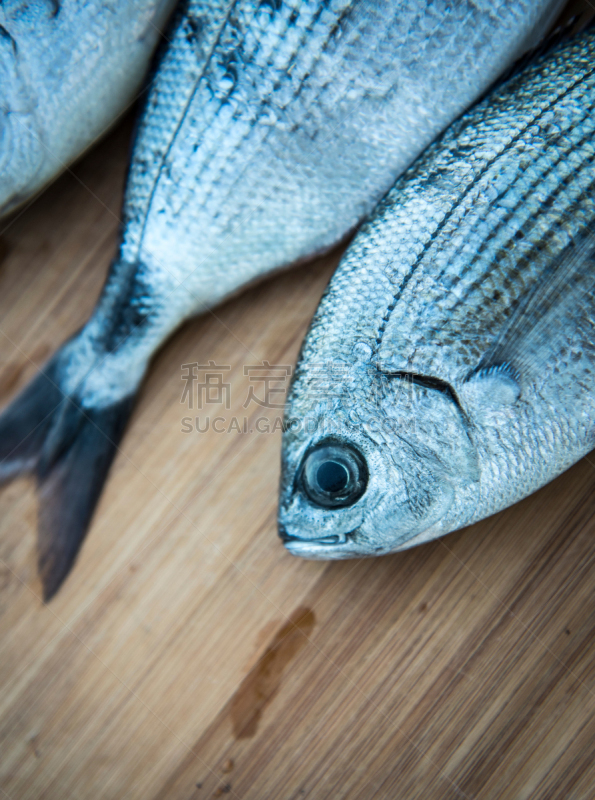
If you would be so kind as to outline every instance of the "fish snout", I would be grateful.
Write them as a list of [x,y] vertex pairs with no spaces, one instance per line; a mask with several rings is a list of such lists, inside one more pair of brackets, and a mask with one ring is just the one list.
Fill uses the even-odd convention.
[[288,551],[294,555],[304,558],[319,560],[335,559],[349,556],[353,548],[351,538],[353,531],[335,533],[327,535],[321,535],[315,524],[309,529],[300,528],[300,536],[290,532],[284,523],[278,522],[278,533],[281,540]]
[[325,536],[315,535],[311,537],[302,535],[298,536],[289,533],[283,524],[279,523],[278,532],[281,539],[285,545],[291,547],[294,543],[317,544],[346,544],[349,534],[345,533],[338,533]]

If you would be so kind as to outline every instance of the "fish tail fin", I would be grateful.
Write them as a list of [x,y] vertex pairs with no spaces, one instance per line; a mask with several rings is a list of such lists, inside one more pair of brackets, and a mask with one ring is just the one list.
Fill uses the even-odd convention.
[[98,408],[87,408],[74,397],[64,394],[59,385],[60,351],[0,415],[0,482],[5,482],[19,474],[27,472],[36,475],[39,498],[38,540],[37,544],[38,566],[45,603],[53,597],[70,571],[81,546],[134,403],[135,393],[111,405]]

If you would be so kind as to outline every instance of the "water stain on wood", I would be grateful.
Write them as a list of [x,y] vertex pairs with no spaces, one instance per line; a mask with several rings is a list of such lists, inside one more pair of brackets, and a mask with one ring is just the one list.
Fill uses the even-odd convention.
[[232,699],[230,712],[234,735],[238,739],[254,737],[263,711],[279,690],[283,673],[289,663],[298,653],[306,643],[315,623],[314,611],[304,607],[298,607],[278,630],[265,652],[245,678]]

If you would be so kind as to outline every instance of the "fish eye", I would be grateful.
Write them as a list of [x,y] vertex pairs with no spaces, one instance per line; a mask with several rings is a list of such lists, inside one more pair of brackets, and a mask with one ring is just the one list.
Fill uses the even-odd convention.
[[353,505],[364,493],[368,480],[368,472],[365,460],[361,453],[352,446],[342,442],[326,442],[319,443],[307,452],[304,458],[300,474],[303,491],[312,503],[327,508],[337,508]]

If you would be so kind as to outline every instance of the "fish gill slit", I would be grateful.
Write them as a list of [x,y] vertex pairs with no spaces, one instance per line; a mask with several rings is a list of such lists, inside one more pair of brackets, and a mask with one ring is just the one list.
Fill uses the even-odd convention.
[[479,172],[468,185],[460,196],[445,214],[416,258],[411,268],[399,287],[385,313],[377,333],[376,342],[376,352],[378,352],[391,315],[397,303],[430,247],[442,231],[453,215],[454,211],[485,175],[490,168],[524,135],[528,127],[533,125],[541,118],[554,106],[570,94],[579,85],[595,73],[595,67],[593,67],[574,80],[566,89],[555,96],[536,114],[529,120],[525,121],[521,128],[498,154],[484,164]]
[[412,384],[439,392],[452,401],[466,419],[466,416],[454,387],[446,380],[434,376],[402,370],[387,372],[379,369],[378,372],[388,378],[394,378],[406,381]]

